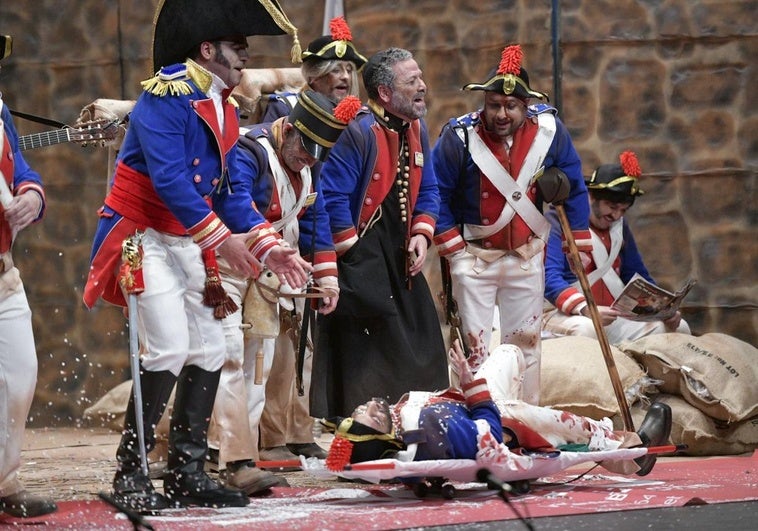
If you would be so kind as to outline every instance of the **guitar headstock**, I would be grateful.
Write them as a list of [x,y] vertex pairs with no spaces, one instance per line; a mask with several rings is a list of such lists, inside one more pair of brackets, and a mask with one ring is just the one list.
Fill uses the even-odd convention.
[[122,132],[122,126],[120,120],[96,120],[94,121],[84,122],[68,128],[68,133],[70,141],[82,143],[83,146],[92,145],[99,145],[104,146],[116,140]]

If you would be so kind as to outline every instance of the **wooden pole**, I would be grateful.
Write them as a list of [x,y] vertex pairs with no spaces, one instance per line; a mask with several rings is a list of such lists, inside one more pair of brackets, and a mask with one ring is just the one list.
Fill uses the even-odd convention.
[[569,249],[568,257],[578,278],[588,306],[590,314],[606,365],[620,410],[625,430],[635,432],[631,413],[625,395],[623,387],[602,322],[600,314],[592,294],[591,287],[582,263],[565,210],[562,204],[554,204],[562,230],[567,242]]

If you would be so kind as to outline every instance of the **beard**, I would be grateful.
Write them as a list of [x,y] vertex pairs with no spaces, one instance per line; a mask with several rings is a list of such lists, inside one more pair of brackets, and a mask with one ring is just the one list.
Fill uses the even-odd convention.
[[412,98],[406,98],[397,91],[393,91],[391,101],[394,115],[395,114],[409,118],[413,120],[423,118],[427,113],[427,108],[424,102],[418,104],[414,104],[414,99],[419,93],[415,94]]

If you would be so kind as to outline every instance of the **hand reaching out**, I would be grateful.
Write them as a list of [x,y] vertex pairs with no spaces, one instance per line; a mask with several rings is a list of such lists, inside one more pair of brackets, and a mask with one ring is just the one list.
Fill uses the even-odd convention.
[[244,234],[233,234],[216,249],[217,254],[225,259],[231,268],[236,272],[245,277],[249,277],[253,276],[262,269],[261,264],[249,250],[246,241],[248,236]]
[[268,268],[279,276],[280,281],[285,282],[292,288],[302,288],[308,282],[309,274],[313,269],[311,264],[300,256],[297,250],[286,246],[279,245],[273,248],[264,262]]
[[449,350],[450,361],[454,371],[458,376],[461,387],[473,381],[474,377],[459,341],[456,339]]

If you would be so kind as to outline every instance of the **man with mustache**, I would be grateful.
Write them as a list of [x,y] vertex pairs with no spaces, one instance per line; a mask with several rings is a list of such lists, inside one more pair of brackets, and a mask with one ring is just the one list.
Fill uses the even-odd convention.
[[[633,340],[653,334],[672,332],[689,334],[691,330],[679,311],[665,321],[635,321],[624,317],[610,307],[628,282],[637,274],[654,284],[639,252],[632,232],[624,215],[644,191],[637,184],[642,174],[636,154],[626,150],[619,157],[619,163],[600,165],[586,181],[589,194],[590,216],[590,228],[592,236],[592,252],[582,254],[582,260],[608,341],[613,345],[625,340]],[[550,211],[546,214],[552,225],[551,238],[547,249],[545,298],[553,305],[544,315],[543,329],[557,335],[577,335],[596,338],[596,334],[585,298],[566,257],[560,250],[560,225],[555,212]]]
[[[318,176],[321,163],[327,158],[331,147],[362,104],[356,97],[345,98],[337,107],[322,94],[305,89],[298,95],[297,102],[291,113],[272,122],[241,129],[239,141],[239,173],[243,180],[237,192],[249,189],[260,211],[289,245],[300,250],[313,266],[313,291],[319,290],[319,313],[327,314],[333,311],[339,298],[336,258]],[[227,467],[222,474],[227,485],[239,488],[252,496],[276,486],[287,486],[286,480],[254,466],[256,460],[276,460],[258,449],[259,427],[276,356],[275,350],[280,339],[280,313],[296,310],[302,314],[304,305],[313,301],[302,296],[309,294],[291,287],[268,282],[270,271],[262,271],[257,281],[235,274],[221,258],[219,262],[224,288],[241,309],[223,318],[226,347],[226,357],[222,370],[209,436],[210,446],[218,450],[219,465]],[[295,386],[295,356],[291,349],[283,352],[293,359],[288,380],[277,380],[289,397]],[[279,306],[282,299],[292,305],[289,310]],[[287,424],[286,411],[278,422]],[[263,321],[273,322],[273,326],[262,326]],[[304,374],[303,388],[309,387]],[[307,428],[313,442],[310,423]],[[266,285],[273,291],[262,291]]]
[[408,388],[432,390],[448,387],[447,365],[439,320],[429,288],[421,271],[433,233],[439,205],[439,195],[429,157],[428,136],[425,121],[427,88],[420,68],[410,51],[390,47],[373,55],[363,69],[363,80],[369,101],[338,139],[322,169],[322,185],[333,238],[337,252],[340,299],[334,312],[319,317],[311,390],[311,413],[315,418],[348,414],[368,396],[379,396],[391,401],[397,400]]
[[[134,395],[127,406],[124,429],[116,455],[118,464],[113,483],[114,497],[125,506],[138,511],[164,510],[171,504],[223,507],[248,505],[248,497],[243,492],[220,485],[205,473],[208,427],[226,349],[221,319],[236,308],[221,286],[216,257],[220,256],[240,276],[250,276],[263,263],[291,286],[303,286],[312,267],[292,248],[283,244],[275,230],[255,208],[251,196],[239,181],[237,169],[238,109],[229,94],[240,81],[248,56],[246,35],[295,33],[277,2],[163,0],[157,7],[153,43],[153,64],[156,75],[142,83],[143,90],[131,113],[129,127],[120,150],[112,185],[101,210],[84,299],[89,308],[100,298],[125,307],[125,297],[136,295],[137,316],[131,316],[139,331],[142,421],[147,452],[155,445],[155,427],[176,384],[169,437],[168,468],[163,481],[164,496],[156,491],[141,465],[136,408]],[[135,236],[135,263],[121,264],[122,241]]]
[[539,405],[541,348],[540,341],[544,280],[544,249],[548,239],[550,226],[542,214],[542,205],[555,199],[544,197],[537,181],[559,170],[567,176],[570,187],[564,205],[578,246],[585,250],[589,241],[587,194],[582,177],[580,160],[566,128],[558,118],[556,109],[546,104],[530,104],[533,99],[546,99],[545,95],[530,88],[528,74],[521,64],[523,56],[520,46],[512,45],[503,50],[499,65],[486,82],[468,84],[463,89],[483,91],[483,105],[480,110],[451,120],[444,128],[432,152],[432,158],[441,196],[440,214],[434,240],[440,256],[448,260],[453,297],[457,302],[464,338],[470,354],[468,360],[474,371],[488,358],[495,311],[499,311],[500,343],[516,344],[524,354],[522,400]]

